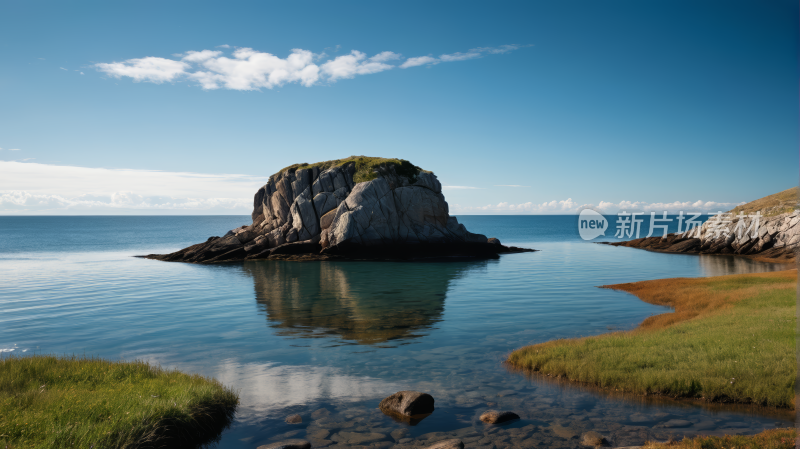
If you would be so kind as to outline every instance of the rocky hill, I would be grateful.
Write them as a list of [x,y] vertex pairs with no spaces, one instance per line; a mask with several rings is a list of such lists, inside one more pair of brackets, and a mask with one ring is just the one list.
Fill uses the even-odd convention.
[[167,255],[151,255],[143,257],[161,260],[206,263],[248,259],[284,259],[323,260],[331,258],[408,259],[435,257],[494,257],[503,252],[518,252],[527,250],[502,246],[498,240],[470,232],[451,215],[439,182],[435,175],[404,160],[356,156],[348,158],[309,164],[297,164],[286,168],[271,176],[268,182],[255,194],[252,223],[232,230],[222,237],[211,237],[207,241]]
[[[703,224],[698,231],[682,234],[669,234],[666,238],[658,237],[643,238],[624,242],[606,243],[615,246],[624,246],[671,253],[716,254],[740,255],[771,262],[793,262],[800,245],[800,210],[798,210],[798,188],[796,187],[736,207],[727,213],[726,217],[718,220],[714,216]],[[761,216],[757,219],[752,216],[757,214]]]

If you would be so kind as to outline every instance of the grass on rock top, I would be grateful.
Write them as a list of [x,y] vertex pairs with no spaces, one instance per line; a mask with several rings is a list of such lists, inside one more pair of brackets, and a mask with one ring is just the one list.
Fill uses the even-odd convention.
[[640,394],[657,394],[675,397],[701,398],[710,401],[751,403],[777,407],[793,407],[796,373],[795,340],[797,270],[689,279],[685,278],[667,279],[605,286],[635,294],[648,303],[673,307],[674,312],[649,317],[635,330],[575,339],[562,339],[520,348],[509,355],[508,362],[514,366],[610,389]]
[[360,156],[352,156],[348,158],[325,161],[310,164],[306,163],[295,164],[285,168],[274,174],[271,178],[287,171],[292,172],[301,169],[305,169],[318,168],[322,171],[337,166],[343,166],[349,163],[355,164],[355,172],[353,179],[355,183],[359,183],[369,181],[377,178],[377,170],[384,168],[393,167],[397,174],[406,177],[413,183],[420,172],[424,170],[403,159]]
[[39,356],[13,357],[0,359],[0,447],[19,448],[128,448],[157,446],[180,447],[194,447],[198,444],[213,440],[231,420],[238,401],[238,395],[215,380],[152,366],[143,361],[119,362],[72,357]]
[[774,216],[790,212],[798,208],[798,187],[794,187],[787,190],[773,194],[734,208],[730,212],[735,215],[741,212],[748,215],[760,211],[763,216]]

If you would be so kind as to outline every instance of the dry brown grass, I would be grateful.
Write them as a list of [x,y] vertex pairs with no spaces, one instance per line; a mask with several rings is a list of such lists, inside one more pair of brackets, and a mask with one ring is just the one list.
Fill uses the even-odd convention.
[[791,449],[795,448],[797,433],[796,429],[792,428],[782,428],[769,430],[753,435],[700,436],[693,438],[687,438],[680,441],[665,443],[647,442],[642,449],[661,449],[665,448],[688,449]]
[[765,291],[787,289],[797,283],[797,270],[705,278],[674,278],[601,286],[603,288],[624,291],[635,295],[643,301],[657,305],[672,307],[674,312],[651,316],[644,320],[635,331],[663,329],[674,324],[725,309],[731,308],[736,303],[744,299],[752,297]]
[[735,208],[729,211],[735,215],[741,212],[748,214],[753,214],[759,210],[763,216],[773,216],[793,211],[794,209],[798,208],[798,186],[793,188],[755,200]]

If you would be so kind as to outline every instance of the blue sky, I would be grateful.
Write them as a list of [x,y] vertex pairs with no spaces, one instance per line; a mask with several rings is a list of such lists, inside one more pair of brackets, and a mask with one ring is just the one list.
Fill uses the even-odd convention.
[[[555,2],[12,2],[0,3],[0,149],[0,213],[248,213],[255,186],[283,166],[362,154],[403,158],[435,172],[445,186],[447,200],[455,213],[556,213],[587,205],[700,205],[705,209],[749,201],[798,184],[798,2],[673,1]],[[259,81],[265,68],[283,65],[295,49],[295,61],[285,75]],[[263,64],[234,64],[260,57]]]

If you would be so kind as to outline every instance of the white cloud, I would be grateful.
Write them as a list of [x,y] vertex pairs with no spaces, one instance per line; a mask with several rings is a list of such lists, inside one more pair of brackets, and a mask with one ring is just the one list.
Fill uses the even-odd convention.
[[[314,53],[308,50],[293,49],[291,54],[285,58],[247,48],[236,48],[232,53],[232,57],[224,56],[221,50],[190,51],[173,55],[178,60],[158,57],[147,57],[110,63],[100,63],[93,65],[97,70],[117,78],[128,77],[136,81],[159,83],[186,80],[196,82],[204,89],[257,90],[263,88],[270,89],[294,82],[308,87],[321,83],[353,78],[358,75],[373,74],[397,68],[405,68],[478,58],[484,55],[505,53],[521,47],[515,44],[497,47],[479,47],[463,53],[442,54],[439,59],[431,56],[411,57],[402,62],[402,55],[391,51],[384,51],[369,57],[363,52],[353,50],[348,54],[329,59],[326,53]],[[226,49],[230,48],[228,44],[215,47]],[[333,52],[340,50],[338,44]]]
[[444,54],[440,55],[439,59],[444,62],[461,61],[465,60],[478,58],[482,56],[480,52],[476,52],[470,51],[471,52],[463,53],[459,52],[451,54]]
[[216,89],[222,87],[234,90],[255,90],[263,87],[268,89],[288,83],[297,82],[305,86],[311,86],[319,80],[319,67],[313,63],[313,53],[307,50],[293,49],[291,54],[287,58],[283,59],[268,53],[257,52],[249,48],[239,48],[233,52],[234,58],[222,57],[214,57],[204,60],[201,64],[204,69],[192,73],[189,78],[199,82],[204,89]]
[[470,53],[476,53],[474,52],[482,53],[497,54],[501,54],[505,53],[521,48],[521,45],[510,44],[512,45],[502,45],[498,47],[479,47],[470,50]]
[[512,45],[504,45],[497,47],[478,47],[465,52],[458,52],[450,54],[443,54],[438,58],[427,56],[408,58],[404,63],[400,65],[400,68],[407,68],[425,65],[434,65],[443,62],[452,62],[480,58],[487,54],[503,54],[529,45],[520,46],[522,45],[510,44]]
[[209,59],[215,58],[222,54],[222,51],[201,50],[203,51],[189,51],[184,55],[179,54],[174,56],[182,57],[182,61],[193,62],[201,62],[205,61]]
[[375,62],[387,62],[401,59],[403,55],[389,51],[384,51],[370,58],[370,61]]
[[650,202],[623,201],[616,203],[602,201],[598,204],[598,208],[604,211],[611,211],[616,212],[621,210],[654,212],[663,211],[675,212],[684,211],[727,211],[738,205],[745,204],[744,202],[736,203],[731,203],[697,200],[699,201],[677,201],[665,203],[663,202]]
[[444,190],[471,190],[480,189],[482,188],[467,186],[442,186],[443,191]]
[[61,67],[59,67],[61,70],[68,71],[68,69]]
[[16,148],[12,149],[8,149],[8,151],[21,151],[20,149]]
[[0,161],[0,214],[29,213],[63,214],[76,213],[155,213],[169,211],[180,213],[204,212],[248,214],[252,211],[252,198],[259,187],[266,183],[267,178],[233,174],[207,174],[145,170],[92,168],[31,163]]
[[574,214],[587,207],[596,208],[606,213],[616,213],[623,210],[631,212],[637,211],[648,212],[664,212],[675,213],[680,211],[689,212],[707,212],[726,211],[745,202],[735,203],[727,203],[708,201],[691,201],[683,202],[677,201],[669,203],[657,202],[639,202],[623,201],[616,203],[600,201],[597,206],[593,204],[581,204],[570,199],[538,203],[529,202],[516,204],[505,202],[483,206],[463,206],[456,204],[451,207],[453,213],[494,214]]
[[433,65],[437,64],[442,61],[438,59],[430,56],[422,56],[418,57],[408,58],[404,63],[399,66],[401,68],[407,68],[419,66],[428,64]]
[[335,81],[339,79],[352,78],[356,75],[372,74],[377,73],[394,68],[394,66],[384,63],[387,59],[384,55],[388,53],[400,57],[392,52],[383,52],[368,59],[364,53],[354,50],[348,55],[343,55],[336,58],[321,65],[322,72],[327,75],[331,81]]
[[530,187],[532,186],[516,185],[494,185],[497,187]]
[[157,57],[146,57],[137,59],[130,59],[122,62],[104,63],[95,64],[95,67],[100,71],[108,74],[117,78],[126,77],[133,78],[135,82],[144,81],[158,84],[175,80],[180,77],[187,74],[187,71],[191,66],[185,62]]

